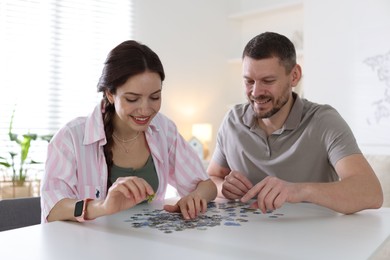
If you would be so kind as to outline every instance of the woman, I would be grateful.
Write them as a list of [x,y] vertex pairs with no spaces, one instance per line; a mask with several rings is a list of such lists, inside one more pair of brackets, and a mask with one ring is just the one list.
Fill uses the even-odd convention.
[[160,113],[162,84],[165,77],[163,67],[159,58],[150,48],[135,41],[125,41],[113,49],[108,56],[98,86],[98,91],[103,93],[103,100],[88,117],[74,119],[57,132],[49,145],[44,177],[41,188],[42,222],[61,220],[86,221],[128,209],[154,195],[156,199],[163,201],[168,183],[176,188],[181,198],[175,205],[165,205],[164,209],[170,212],[181,212],[185,219],[194,219],[201,212],[206,212],[207,203],[216,197],[216,186],[207,176],[201,162],[189,144],[182,138],[173,122]]

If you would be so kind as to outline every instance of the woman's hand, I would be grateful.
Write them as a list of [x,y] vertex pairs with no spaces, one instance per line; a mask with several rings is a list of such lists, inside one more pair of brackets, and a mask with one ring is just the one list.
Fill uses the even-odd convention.
[[182,198],[174,205],[164,205],[164,210],[165,210],[172,213],[175,212],[181,212],[181,213],[186,220],[193,219],[197,218],[200,213],[205,213],[207,209],[207,200],[203,198],[199,197],[201,196],[195,192],[193,192],[188,195]]
[[107,196],[102,205],[106,216],[107,215],[113,214],[130,208],[145,200],[148,196],[154,194],[153,188],[147,183],[144,179],[136,177],[121,177],[109,188]]
[[214,200],[217,195],[217,187],[211,179],[207,179],[199,182],[195,190],[182,198],[174,205],[165,205],[164,210],[171,212],[179,212],[183,215],[184,219],[195,219],[201,213],[205,213],[207,209],[207,203],[212,200]]

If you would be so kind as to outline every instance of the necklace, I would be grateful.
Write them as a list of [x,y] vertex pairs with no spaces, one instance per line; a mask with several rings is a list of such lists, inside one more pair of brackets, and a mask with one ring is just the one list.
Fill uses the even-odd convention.
[[119,141],[123,143],[127,143],[133,141],[137,139],[140,133],[139,130],[136,135],[135,137],[134,135],[134,137],[127,140],[126,139],[122,139],[118,137],[113,133],[112,136]]
[[[122,147],[125,152],[128,153],[129,153],[129,150],[134,143],[135,143],[134,141],[137,139],[140,133],[139,131],[136,136],[128,140],[122,139],[121,139],[115,135],[113,133],[112,135],[114,138],[114,142],[115,142]],[[125,144],[130,142],[133,142],[130,146],[130,147],[126,148]]]

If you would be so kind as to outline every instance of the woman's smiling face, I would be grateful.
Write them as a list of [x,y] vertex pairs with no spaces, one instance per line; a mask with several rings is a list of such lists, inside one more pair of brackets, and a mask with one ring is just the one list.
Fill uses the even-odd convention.
[[146,131],[153,117],[159,112],[161,105],[161,100],[162,82],[159,74],[151,71],[147,71],[140,74],[130,77],[122,86],[118,87],[115,94],[107,92],[106,94],[110,102],[114,104],[116,112],[116,116],[114,122],[115,127],[121,129],[122,131],[126,129],[126,126],[134,131]]

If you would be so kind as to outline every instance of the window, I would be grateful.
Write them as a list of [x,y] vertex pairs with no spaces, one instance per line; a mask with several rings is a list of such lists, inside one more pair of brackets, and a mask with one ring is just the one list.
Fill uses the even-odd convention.
[[[1,92],[0,113],[0,157],[6,157],[9,150],[16,149],[8,139],[8,129],[12,113],[15,108],[13,131],[18,134],[33,133],[40,135],[53,134],[64,124],[75,117],[88,115],[100,99],[101,95],[97,93],[97,84],[106,56],[111,49],[121,42],[132,38],[132,24],[133,10],[131,0],[1,0],[0,5],[0,88]],[[34,161],[44,161],[47,143],[43,141],[35,141],[29,153],[34,155]]]

